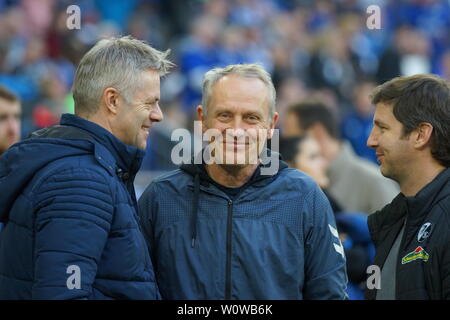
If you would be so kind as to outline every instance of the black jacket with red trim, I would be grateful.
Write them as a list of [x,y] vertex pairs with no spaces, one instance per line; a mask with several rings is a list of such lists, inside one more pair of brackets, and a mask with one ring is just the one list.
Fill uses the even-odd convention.
[[[450,167],[443,171],[431,182],[427,185],[414,197],[406,197],[400,193],[390,204],[368,217],[368,225],[372,239],[376,247],[375,265],[382,267],[396,238],[407,216],[407,221],[399,251],[396,268],[396,299],[406,299],[410,300],[421,299],[450,299]],[[372,300],[376,298],[377,288],[370,289],[366,287],[366,299]]]

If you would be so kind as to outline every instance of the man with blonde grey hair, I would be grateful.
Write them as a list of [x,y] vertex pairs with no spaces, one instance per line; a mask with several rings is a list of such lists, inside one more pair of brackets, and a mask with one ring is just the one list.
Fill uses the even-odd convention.
[[10,148],[0,159],[0,221],[6,224],[0,234],[0,299],[158,299],[159,295],[148,250],[137,219],[137,203],[132,183],[141,163],[152,123],[161,121],[163,116],[159,106],[160,94],[160,77],[166,73],[173,64],[166,58],[169,52],[161,52],[138,40],[128,37],[100,40],[81,60],[76,72],[73,89],[75,104],[75,115],[63,114],[60,125],[37,131],[28,139]]
[[[211,138],[209,146],[213,145],[212,150],[200,163],[183,164],[179,169],[153,181],[139,200],[139,214],[152,256],[157,282],[163,298],[170,299],[344,299],[347,280],[345,268],[345,257],[337,233],[333,213],[325,196],[312,178],[296,170],[288,168],[277,153],[268,151],[271,161],[277,163],[275,171],[264,171],[270,164],[264,164],[260,156],[268,139],[277,139],[274,130],[278,117],[275,107],[275,91],[269,74],[259,64],[242,64],[213,69],[205,74],[203,89],[203,103],[196,108],[205,135]],[[259,161],[249,161],[256,156]],[[238,163],[237,158],[245,159]]]

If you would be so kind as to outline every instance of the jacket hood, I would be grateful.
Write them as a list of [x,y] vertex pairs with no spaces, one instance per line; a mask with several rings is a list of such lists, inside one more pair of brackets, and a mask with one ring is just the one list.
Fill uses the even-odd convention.
[[38,171],[50,163],[59,159],[69,156],[81,155],[93,153],[94,146],[90,141],[76,140],[70,140],[39,138],[32,138],[16,144],[9,149],[0,159],[0,221],[6,221],[10,210],[13,204],[17,198]]
[[[180,169],[194,177],[194,186],[193,203],[191,223],[192,231],[191,245],[194,249],[197,235],[197,221],[200,190],[200,185],[202,182],[207,183],[214,183],[214,182],[205,171],[203,165],[204,167],[203,157],[201,164],[195,164],[194,159],[196,158],[192,158],[191,163],[181,165]],[[282,159],[280,154],[270,150],[271,149],[266,149],[262,154],[270,159],[270,161],[261,161],[267,164],[260,164],[257,168],[255,173],[247,184],[247,188],[249,185],[264,184],[268,183],[277,176],[280,171],[287,168],[288,166]],[[262,168],[269,168],[273,165],[272,161],[277,161],[278,169],[270,174],[262,174],[261,172]]]
[[7,150],[0,158],[0,222],[7,221],[10,209],[17,198],[38,171],[54,161],[71,156],[81,156],[91,154],[95,155],[95,159],[112,175],[116,173],[120,176],[127,172],[127,176],[133,179],[139,168],[145,152],[135,147],[126,145],[105,129],[94,123],[70,114],[64,114],[61,119],[61,126],[56,126],[39,130],[31,134],[30,138],[16,144]]

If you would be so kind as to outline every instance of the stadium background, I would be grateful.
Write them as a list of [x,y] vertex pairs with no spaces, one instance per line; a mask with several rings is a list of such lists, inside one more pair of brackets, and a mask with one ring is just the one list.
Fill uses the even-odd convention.
[[[76,66],[82,56],[95,42],[104,37],[130,34],[149,43],[160,50],[171,48],[171,58],[178,67],[162,81],[162,108],[165,117],[164,122],[154,126],[141,172],[136,182],[139,191],[153,176],[176,167],[170,160],[170,151],[175,142],[170,141],[171,131],[176,128],[191,128],[195,109],[200,99],[202,75],[210,68],[234,63],[261,62],[272,75],[278,93],[277,108],[282,120],[287,107],[307,97],[316,97],[334,108],[340,119],[342,136],[350,141],[358,154],[375,162],[374,153],[364,145],[371,128],[373,108],[366,98],[373,85],[387,80],[395,76],[431,72],[450,79],[450,1],[425,0],[393,1],[359,0],[160,0],[84,0],[0,0],[0,83],[19,95],[23,103],[22,137],[39,128],[55,124],[63,112],[73,112],[73,101],[70,90]],[[378,5],[381,9],[381,28],[370,30],[365,23],[371,14],[365,12],[370,5]],[[67,8],[71,5],[79,5],[81,16],[81,29],[69,30]]]
[[[200,101],[203,74],[212,67],[238,63],[260,62],[271,73],[277,92],[277,110],[280,114],[280,131],[288,106],[312,97],[324,102],[334,110],[340,121],[340,130],[343,138],[350,141],[357,154],[375,163],[374,151],[366,148],[366,141],[372,127],[373,107],[367,97],[374,86],[396,76],[420,73],[435,73],[450,81],[450,0],[408,0],[396,1],[356,0],[130,0],[0,0],[0,83],[18,95],[22,102],[22,139],[36,129],[57,124],[61,113],[73,112],[74,105],[71,93],[72,83],[77,64],[83,55],[101,38],[129,34],[161,50],[172,49],[170,59],[176,63],[176,69],[162,80],[161,93],[164,122],[155,124],[151,130],[146,157],[135,182],[138,196],[153,178],[168,170],[176,168],[170,157],[173,144],[171,134],[174,129],[185,128],[192,130],[196,107]],[[371,14],[366,11],[371,4],[381,7],[381,29],[368,29],[367,21]],[[71,15],[66,9],[72,5],[80,6],[81,29],[70,30],[66,24]]]

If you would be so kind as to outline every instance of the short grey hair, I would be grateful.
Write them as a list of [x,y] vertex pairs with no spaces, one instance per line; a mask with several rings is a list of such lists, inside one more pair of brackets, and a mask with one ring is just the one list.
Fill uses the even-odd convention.
[[207,72],[204,76],[202,94],[202,100],[203,112],[206,117],[207,109],[212,92],[212,86],[224,77],[231,74],[246,78],[253,78],[261,80],[267,87],[269,95],[269,117],[272,118],[275,113],[276,105],[276,92],[270,74],[258,63],[251,64],[239,64],[229,65],[223,68],[214,68]]
[[97,111],[103,91],[109,87],[115,88],[122,94],[124,99],[129,103],[136,90],[140,87],[141,73],[149,69],[159,71],[160,76],[166,75],[174,64],[167,59],[170,50],[163,52],[156,50],[143,41],[134,38],[130,36],[125,37],[104,39],[100,41],[84,55],[79,64],[76,71],[73,87],[73,95],[75,103],[75,109],[76,113],[84,113],[91,114]]

